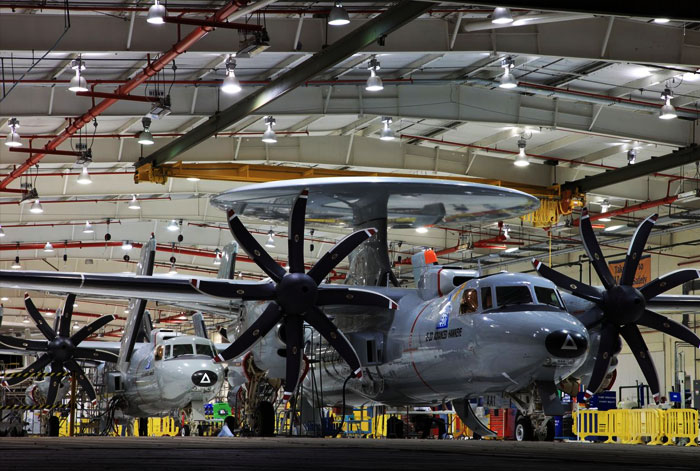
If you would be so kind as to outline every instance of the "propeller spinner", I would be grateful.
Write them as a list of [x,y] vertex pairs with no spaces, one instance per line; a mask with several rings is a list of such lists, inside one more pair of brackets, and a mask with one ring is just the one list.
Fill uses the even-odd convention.
[[581,214],[579,227],[584,248],[603,285],[603,290],[581,283],[554,270],[537,260],[532,261],[539,274],[564,289],[581,298],[592,302],[596,305],[577,318],[588,328],[600,328],[600,339],[593,370],[585,392],[586,400],[599,389],[614,355],[621,350],[621,335],[630,347],[650,387],[655,401],[658,402],[660,390],[658,376],[648,348],[637,325],[653,328],[700,348],[700,338],[683,325],[646,308],[646,303],[654,297],[675,287],[700,276],[698,270],[686,269],[673,272],[658,278],[637,289],[632,286],[635,274],[647,240],[659,215],[655,214],[646,219],[638,226],[628,249],[620,281],[616,282],[608,267],[593,230],[588,212],[585,207]]
[[226,349],[215,358],[216,363],[235,358],[248,350],[281,320],[284,329],[286,345],[286,372],[284,402],[290,399],[297,385],[303,351],[303,323],[307,322],[319,332],[350,366],[354,377],[361,377],[362,371],[358,356],[351,344],[319,307],[323,305],[335,305],[352,304],[397,309],[398,305],[386,296],[366,290],[349,287],[322,286],[321,282],[341,261],[363,242],[375,234],[376,229],[364,229],[353,233],[343,239],[326,253],[309,271],[305,272],[303,249],[304,244],[305,211],[309,191],[305,188],[295,199],[289,218],[288,243],[289,272],[276,263],[248,231],[232,209],[227,213],[230,230],[242,248],[273,281],[265,285],[241,285],[233,292],[222,292],[221,287],[204,280],[197,280],[194,285],[201,291],[210,295],[248,300],[266,300],[271,301],[259,318]]
[[[44,352],[37,360],[22,371],[30,376],[42,370],[51,363],[52,372],[61,372],[65,369],[75,374],[78,382],[92,401],[96,401],[96,394],[93,386],[76,360],[82,359],[115,362],[119,359],[115,354],[102,350],[78,347],[81,342],[115,318],[111,315],[102,316],[88,325],[83,327],[71,336],[70,328],[75,298],[75,294],[69,294],[66,299],[57,332],[48,324],[35,306],[29,295],[25,293],[25,306],[40,332],[46,337],[47,341],[26,340],[18,338],[0,335],[0,343],[19,350]],[[55,402],[61,379],[60,377],[51,377],[46,402],[51,405]],[[7,387],[21,382],[28,378],[21,375],[3,381],[2,385]]]

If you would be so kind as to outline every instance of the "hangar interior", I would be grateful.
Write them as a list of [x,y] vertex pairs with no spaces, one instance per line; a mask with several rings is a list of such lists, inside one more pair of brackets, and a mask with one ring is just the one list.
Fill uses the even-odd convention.
[[[557,10],[526,1],[509,3],[514,22],[493,23],[495,3],[427,2],[369,45],[351,34],[394,6],[388,2],[343,0],[350,22],[342,27],[327,24],[333,2],[266,0],[243,2],[170,0],[164,3],[172,20],[160,25],[147,21],[152,0],[0,1],[0,133],[22,146],[0,145],[0,268],[57,272],[134,273],[139,249],[154,233],[158,243],[154,273],[178,276],[216,276],[217,253],[232,239],[224,212],[209,204],[213,194],[252,183],[319,176],[416,176],[493,184],[534,194],[543,204],[536,214],[483,224],[438,224],[430,227],[388,230],[389,252],[400,286],[415,286],[409,258],[427,247],[435,250],[440,265],[459,266],[489,274],[503,270],[533,273],[532,258],[540,259],[576,280],[601,284],[584,251],[577,222],[582,206],[588,207],[606,259],[622,260],[638,224],[655,211],[660,216],[645,249],[650,280],[675,270],[700,267],[700,152],[697,148],[700,87],[700,16],[664,19],[638,5],[627,12],[597,11],[582,4]],[[681,370],[689,384],[699,376],[697,350],[655,330],[641,329],[657,368],[663,392],[672,390]],[[120,340],[127,302],[86,297],[75,301],[74,329],[108,313],[118,317],[98,334],[102,340]],[[4,312],[0,333],[40,339],[23,305],[24,290],[0,288]],[[244,219],[246,226],[280,264],[286,262],[288,226],[262,217]],[[350,230],[323,223],[308,225],[304,256],[312,264]],[[192,332],[191,312],[151,302],[149,308],[156,326]],[[632,385],[646,381],[627,345],[622,343],[617,384]],[[242,252],[235,267],[238,280],[261,280],[267,275]],[[65,299],[33,291],[34,304],[50,319]],[[697,309],[667,314],[697,332]],[[176,147],[218,119],[226,123],[192,145]],[[233,27],[196,26],[224,10]],[[335,268],[330,281],[342,284],[348,269],[347,260]],[[228,94],[221,86],[235,76],[240,91]],[[205,315],[206,322],[215,326],[227,322],[223,316]],[[68,89],[84,79],[87,83],[81,97]],[[672,294],[693,294],[692,286],[672,290]],[[146,130],[153,136],[149,144],[139,144]],[[326,61],[320,70],[317,59],[322,50]]]

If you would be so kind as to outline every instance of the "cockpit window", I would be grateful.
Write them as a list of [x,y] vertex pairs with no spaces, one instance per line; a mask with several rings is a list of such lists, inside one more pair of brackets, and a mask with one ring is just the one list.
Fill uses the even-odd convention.
[[196,354],[203,355],[205,355],[212,358],[215,356],[211,346],[210,344],[197,343],[195,344],[196,350]]
[[193,348],[191,344],[174,344],[173,347],[173,358],[176,358],[183,355],[189,355],[193,354]]
[[477,290],[473,289],[465,289],[463,293],[462,298],[460,304],[460,314],[463,314],[475,312],[478,308]]
[[563,308],[561,302],[554,289],[551,288],[535,286],[535,292],[538,302],[542,304],[546,304],[554,306],[559,308]]
[[484,310],[489,309],[493,307],[492,295],[491,288],[489,287],[483,287],[481,290],[481,297],[482,307]]
[[164,349],[163,345],[158,345],[155,350],[154,357],[155,360],[158,361],[162,360],[163,358],[164,353]]
[[497,307],[516,304],[528,304],[533,302],[529,288],[521,285],[522,286],[502,286],[496,287]]

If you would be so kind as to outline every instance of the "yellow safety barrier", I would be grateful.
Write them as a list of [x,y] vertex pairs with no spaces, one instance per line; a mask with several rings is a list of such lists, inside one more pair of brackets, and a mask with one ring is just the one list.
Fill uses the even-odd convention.
[[[685,446],[697,446],[698,430],[698,411],[691,409],[672,409],[666,410],[647,408],[649,409],[615,409],[606,411],[588,410],[581,410],[573,414],[573,433],[583,440],[589,437],[607,437],[605,443],[615,443],[638,444],[645,443],[644,438],[649,437],[648,445],[673,444],[682,438],[690,440]],[[664,444],[663,437],[668,438]]]
[[698,437],[698,411],[693,409],[670,409],[665,411],[665,433],[668,438],[666,445],[671,444],[672,440],[677,440],[681,438],[688,438],[689,440],[685,446],[698,446],[696,440]]

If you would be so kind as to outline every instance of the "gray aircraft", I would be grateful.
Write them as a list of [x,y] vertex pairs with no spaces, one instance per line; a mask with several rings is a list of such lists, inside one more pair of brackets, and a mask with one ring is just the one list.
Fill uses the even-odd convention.
[[[116,371],[106,371],[107,392],[115,395],[114,404],[126,415],[137,418],[169,415],[176,411],[191,407],[199,410],[203,417],[203,404],[208,402],[219,392],[225,377],[224,368],[211,362],[216,353],[216,346],[207,336],[201,313],[194,314],[195,335],[184,335],[169,329],[152,329],[150,315],[145,309],[147,300],[133,297],[129,305],[129,312],[121,342],[84,341],[115,318],[110,315],[102,317],[70,336],[70,326],[75,294],[71,293],[67,297],[63,312],[57,318],[58,328],[52,329],[35,307],[28,294],[25,298],[25,307],[47,341],[27,340],[0,334],[0,345],[29,353],[42,352],[36,361],[24,369],[22,373],[37,373],[49,367],[52,372],[68,371],[76,374],[77,381],[91,400],[96,401],[95,389],[77,362],[85,360],[116,363]],[[67,391],[67,379],[52,377],[30,386],[33,401],[42,404],[53,404]],[[143,246],[137,272],[141,276],[152,276],[156,244],[154,238]],[[2,381],[2,385],[7,387],[27,379],[20,375]],[[230,260],[231,248],[226,247],[224,260]]]

